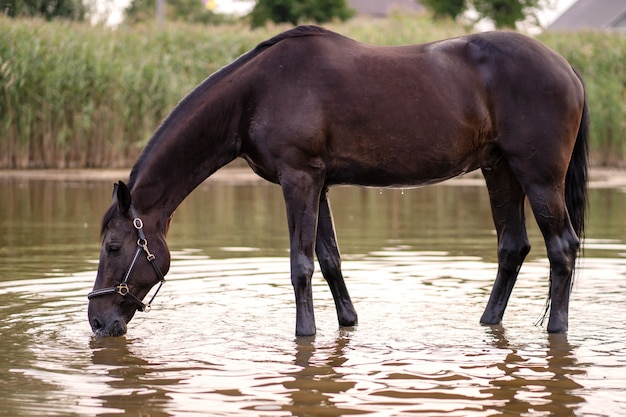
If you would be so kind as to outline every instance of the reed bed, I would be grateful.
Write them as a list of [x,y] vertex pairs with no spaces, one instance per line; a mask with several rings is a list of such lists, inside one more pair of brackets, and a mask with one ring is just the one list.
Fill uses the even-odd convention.
[[626,33],[621,32],[582,31],[578,32],[545,33],[537,38],[565,57],[582,75],[585,82],[591,121],[590,129],[592,161],[595,165],[608,166],[626,166]]
[[[113,168],[130,166],[160,122],[183,96],[206,77],[265,39],[289,27],[279,25],[251,31],[244,23],[219,26],[169,24],[159,29],[153,26],[121,27],[116,30],[84,24],[35,20],[16,20],[0,17],[0,160],[0,168],[52,168],[75,167]],[[592,141],[593,161],[598,164],[623,165],[626,161],[626,69],[626,36],[612,33],[583,32],[575,34],[557,33],[543,35],[539,38],[562,54],[579,69],[586,79],[592,116]],[[424,42],[468,33],[467,29],[453,24],[434,24],[426,17],[396,16],[386,20],[368,20],[354,19],[348,22],[327,25],[332,29],[367,43],[380,44],[403,44]]]

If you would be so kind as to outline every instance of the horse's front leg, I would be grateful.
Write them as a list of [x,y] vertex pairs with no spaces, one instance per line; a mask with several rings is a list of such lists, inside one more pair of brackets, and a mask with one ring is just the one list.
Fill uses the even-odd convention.
[[314,251],[321,187],[320,182],[312,175],[298,171],[292,171],[281,175],[281,185],[286,205],[290,239],[291,280],[294,290],[296,302],[296,336],[310,336],[316,333],[311,281],[314,268]]
[[354,326],[357,322],[357,315],[346,286],[344,280],[341,269],[341,260],[336,238],[334,224],[330,207],[330,203],[327,196],[328,189],[324,189],[320,197],[316,244],[315,250],[322,273],[330,288],[335,303],[339,324],[341,326]]

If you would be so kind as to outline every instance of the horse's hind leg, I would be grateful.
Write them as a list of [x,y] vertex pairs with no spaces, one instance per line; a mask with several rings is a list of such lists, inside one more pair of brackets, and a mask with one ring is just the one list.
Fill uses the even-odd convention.
[[330,288],[335,303],[339,324],[341,326],[354,326],[357,322],[357,315],[345,284],[341,269],[341,260],[337,243],[336,237],[330,205],[327,195],[328,189],[322,191],[320,200],[317,231],[316,246],[315,250],[322,273]]
[[580,242],[573,229],[566,207],[564,196],[564,185],[544,185],[527,188],[527,193],[536,219],[545,241],[547,250],[547,254],[550,264],[550,315],[547,330],[552,333],[562,333],[568,331],[568,318],[569,300],[573,273]]
[[525,195],[519,183],[505,160],[501,159],[498,163],[489,169],[483,169],[483,174],[488,187],[493,218],[496,229],[498,242],[498,271],[489,300],[480,321],[484,324],[497,324],[501,321],[521,266],[530,249],[530,245],[527,234],[525,224],[524,205]]
[[[559,333],[566,332],[568,328],[568,319],[569,299],[573,272],[580,242],[572,226],[567,209],[565,199],[565,179],[568,161],[557,158],[565,153],[563,147],[567,145],[566,140],[554,141],[544,140],[544,154],[549,156],[540,163],[530,158],[525,159],[515,158],[508,160],[509,165],[521,184],[532,208],[535,218],[544,238],[550,265],[550,313],[547,331],[553,333]],[[524,141],[518,141],[514,144],[525,143]]]

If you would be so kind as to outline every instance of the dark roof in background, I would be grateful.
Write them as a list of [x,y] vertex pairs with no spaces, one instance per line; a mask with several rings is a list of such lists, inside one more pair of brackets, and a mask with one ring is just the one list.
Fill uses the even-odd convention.
[[574,29],[595,28],[600,29],[619,28],[626,29],[626,0],[580,0],[575,3],[551,24],[548,28],[553,30]]
[[394,12],[400,12],[419,13],[424,11],[424,6],[415,0],[348,0],[348,6],[358,12],[356,14],[381,17],[387,16]]

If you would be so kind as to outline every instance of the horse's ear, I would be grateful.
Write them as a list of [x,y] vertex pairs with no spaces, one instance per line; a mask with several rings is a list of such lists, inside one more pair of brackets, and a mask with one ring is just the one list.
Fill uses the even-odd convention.
[[131,204],[131,197],[130,190],[124,182],[120,181],[114,185],[114,192],[118,206],[118,208],[121,214],[126,215],[129,211]]

